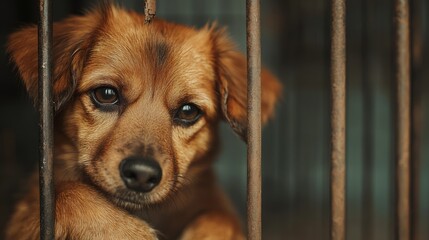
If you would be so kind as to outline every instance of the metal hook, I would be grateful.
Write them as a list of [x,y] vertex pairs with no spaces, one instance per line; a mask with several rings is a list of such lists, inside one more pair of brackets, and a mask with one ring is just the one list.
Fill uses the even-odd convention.
[[145,23],[150,23],[155,16],[156,14],[156,0],[145,0],[145,8],[144,12],[145,16]]

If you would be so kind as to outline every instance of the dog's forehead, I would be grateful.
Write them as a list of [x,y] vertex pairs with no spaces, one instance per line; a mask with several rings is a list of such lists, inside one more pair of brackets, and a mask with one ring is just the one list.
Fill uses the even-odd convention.
[[159,73],[167,71],[175,67],[179,67],[183,70],[194,67],[191,63],[196,62],[201,65],[197,68],[208,71],[212,64],[212,46],[209,31],[205,30],[196,30],[189,27],[160,20],[154,22],[150,24],[146,24],[136,17],[124,21],[112,21],[105,26],[98,37],[93,51],[94,61],[100,60],[102,64],[109,62],[113,69],[119,69],[123,67],[131,68],[137,71],[143,69],[146,73],[150,72],[152,76]]
[[137,21],[132,24],[128,22],[126,26],[119,22],[112,22],[106,27],[95,45],[89,60],[89,74],[88,81],[83,81],[82,85],[89,85],[88,89],[98,81],[100,86],[108,78],[119,83],[127,92],[128,96],[132,101],[140,97],[143,93],[154,96],[157,92],[169,96],[173,102],[187,94],[189,96],[201,96],[207,103],[215,98],[214,82],[215,78],[209,32],[205,30],[195,30],[191,28],[159,20],[149,24]]

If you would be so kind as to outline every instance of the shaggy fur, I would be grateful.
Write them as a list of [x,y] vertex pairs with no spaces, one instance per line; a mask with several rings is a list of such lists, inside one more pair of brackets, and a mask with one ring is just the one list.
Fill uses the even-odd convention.
[[[227,121],[235,132],[244,139],[247,131],[246,62],[245,57],[234,49],[233,45],[224,32],[214,27],[196,29],[160,20],[145,25],[144,16],[108,4],[80,16],[71,17],[60,22],[54,23],[54,75],[55,132],[56,238],[61,239],[235,239],[245,239],[239,220],[226,197],[216,182],[212,167],[218,148],[218,123],[222,120]],[[37,26],[31,26],[12,34],[9,39],[8,50],[31,97],[37,100]],[[150,156],[158,162],[162,170],[162,179],[158,186],[148,193],[135,192],[127,188],[121,178],[119,171],[120,161],[130,156]],[[33,178],[27,195],[18,203],[7,230],[7,239],[37,239],[39,232],[39,201],[37,181]],[[281,85],[271,74],[262,70],[262,121],[266,122],[272,114],[281,91]],[[91,92],[101,86],[108,86],[118,90],[119,102],[110,109],[102,111],[91,98]],[[185,103],[192,103],[201,109],[201,118],[195,123],[188,126],[177,124],[173,119],[174,113]]]

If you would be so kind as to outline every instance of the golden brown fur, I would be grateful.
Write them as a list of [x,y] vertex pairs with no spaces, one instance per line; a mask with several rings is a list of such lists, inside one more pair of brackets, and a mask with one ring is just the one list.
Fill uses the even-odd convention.
[[[218,142],[217,128],[220,120],[227,120],[236,133],[243,137],[246,133],[246,58],[236,50],[223,31],[212,27],[206,27],[198,30],[160,20],[145,25],[143,15],[106,5],[83,16],[72,17],[54,24],[54,50],[55,152],[56,212],[56,235],[58,239],[198,239],[244,239],[238,219],[215,179],[211,165],[216,155]],[[9,39],[8,50],[17,67],[31,98],[37,99],[37,28],[32,26],[14,33]],[[162,180],[153,191],[143,194],[128,190],[121,179],[118,168],[122,159],[135,155],[142,156],[149,155],[157,160],[162,169]],[[39,230],[38,209],[38,181],[31,181],[30,191],[18,204],[7,231],[7,239],[37,239]],[[263,123],[270,117],[281,91],[281,86],[271,74],[262,70],[262,117]],[[121,94],[120,103],[114,110],[102,111],[95,106],[90,96],[93,89],[105,85],[114,87]],[[180,105],[190,102],[202,108],[202,117],[192,126],[176,125],[172,119],[172,114]]]

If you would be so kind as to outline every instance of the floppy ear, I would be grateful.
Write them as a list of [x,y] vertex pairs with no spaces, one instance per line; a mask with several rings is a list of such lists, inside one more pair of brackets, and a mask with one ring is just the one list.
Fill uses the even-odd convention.
[[[228,122],[232,128],[242,139],[246,141],[247,137],[247,61],[245,56],[236,50],[233,44],[226,35],[224,30],[213,31],[214,36],[216,65],[218,76],[218,83],[220,94],[220,103],[224,118]],[[277,102],[282,92],[282,86],[278,80],[266,69],[262,67],[261,78],[261,118],[262,124],[266,123],[268,119],[272,116]]]
[[[53,28],[53,90],[54,106],[56,111],[72,97],[76,86],[76,80],[79,79],[83,66],[93,40],[97,28],[103,17],[101,12],[93,12],[79,17],[72,17],[57,23],[54,23]],[[38,31],[37,26],[33,25],[22,29],[12,34],[9,38],[7,46],[7,50],[10,55],[12,60],[16,65],[26,88],[30,96],[36,104],[38,95]]]

